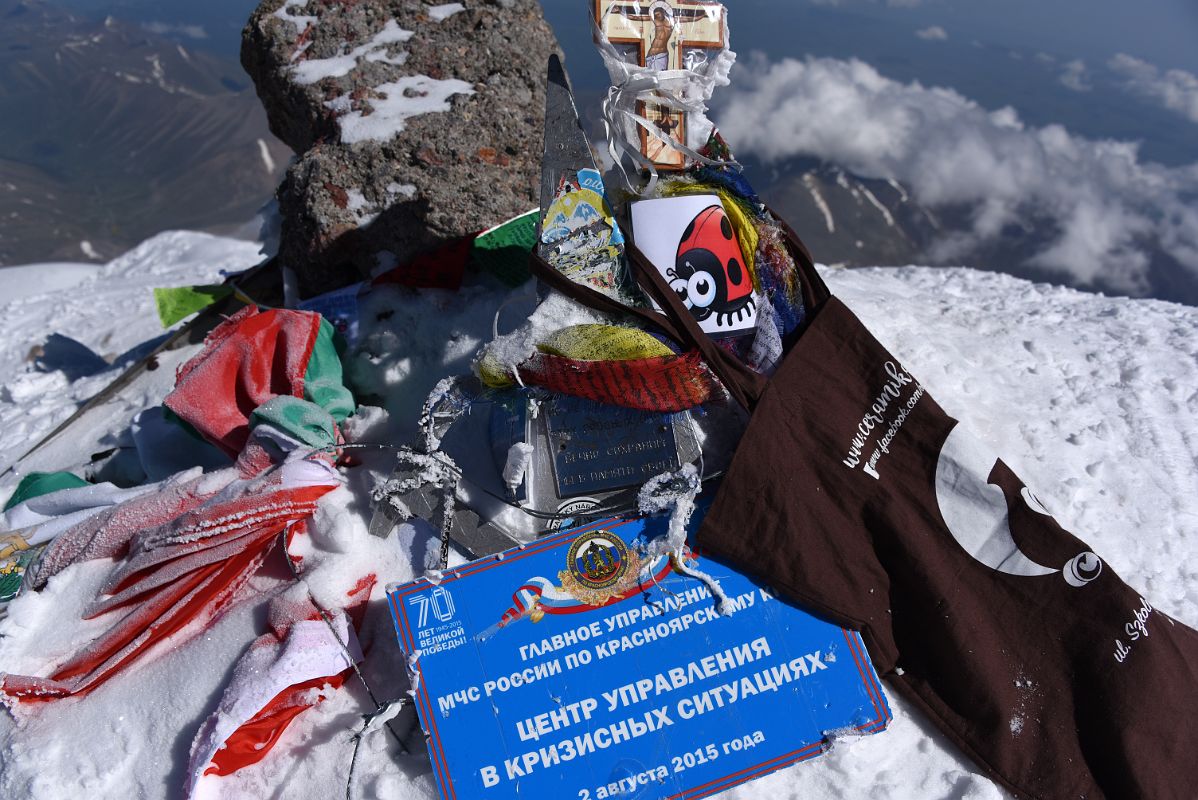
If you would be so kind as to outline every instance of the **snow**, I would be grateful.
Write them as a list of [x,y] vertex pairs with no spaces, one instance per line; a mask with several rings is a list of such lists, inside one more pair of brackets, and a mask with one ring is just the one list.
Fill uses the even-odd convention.
[[[1077,534],[1160,610],[1187,624],[1198,624],[1198,408],[1198,309],[1155,301],[1108,298],[966,269],[905,268],[824,271],[827,282],[950,413],[963,419],[1004,457],[1064,526]],[[220,703],[234,666],[263,630],[267,601],[298,589],[285,565],[272,563],[252,580],[254,596],[184,642],[175,638],[88,697],[23,707],[16,718],[0,711],[0,796],[16,800],[62,797],[65,786],[94,797],[183,798],[193,741]],[[244,268],[258,260],[255,244],[178,231],[161,235],[105,266],[45,265],[1,278],[29,288],[1,307],[0,451],[6,463],[116,373],[68,382],[61,373],[36,373],[24,360],[29,349],[54,331],[69,334],[103,354],[118,354],[159,334],[148,288],[216,280],[219,270]],[[481,345],[490,340],[493,316],[514,293],[485,282],[454,293],[384,289],[363,300],[366,315],[392,312],[385,325],[372,325],[349,369],[384,399],[389,411],[371,410],[347,428],[351,441],[406,443],[428,391],[447,374],[464,374]],[[403,698],[412,687],[383,602],[384,586],[412,579],[440,544],[427,524],[402,525],[385,540],[369,535],[368,495],[395,465],[392,454],[361,450],[363,466],[347,472],[348,485],[328,496],[293,552],[303,558],[307,587],[320,603],[333,607],[366,571],[379,577],[360,636],[364,675],[382,705]],[[829,754],[722,794],[730,800],[827,800],[863,797],[992,800],[1007,797],[899,697],[888,694],[896,718],[887,733],[837,742]],[[356,677],[294,722],[265,761],[218,783],[221,797],[284,797],[301,800],[344,796],[355,734],[376,707]],[[40,591],[19,597],[0,626],[0,669],[37,674],[66,657],[90,624],[62,626],[63,618],[78,618],[111,575],[112,561],[98,560],[70,566]],[[406,748],[382,733],[363,738],[350,796],[434,800],[429,760],[409,705],[390,720]],[[539,313],[545,324],[575,321],[569,312],[551,305]],[[497,350],[501,361],[517,358],[528,342],[509,340]],[[0,478],[0,499],[16,484],[12,474]],[[1017,735],[1021,721],[1016,708],[1010,728]],[[1038,681],[1030,674],[1018,678],[1031,689]]]
[[887,207],[881,203],[873,193],[866,186],[860,186],[861,192],[865,197],[879,212],[883,217],[888,227],[895,228],[895,220]]
[[413,35],[412,31],[401,29],[394,20],[388,20],[381,31],[364,44],[342,55],[323,59],[309,59],[301,62],[292,67],[292,79],[299,85],[310,85],[326,78],[344,76],[354,69],[362,59],[400,65],[406,61],[407,54],[402,52],[394,56],[387,55],[387,49],[391,45],[407,42]]
[[258,138],[256,141],[261,159],[266,170],[269,174],[273,175],[276,168],[276,164],[270,152],[266,142],[262,138]]
[[829,233],[835,233],[835,221],[828,205],[817,185],[813,174],[808,173],[803,176],[804,185],[807,187],[815,203],[823,215],[826,226]]
[[274,17],[291,23],[300,35],[310,26],[316,25],[319,21],[318,17],[295,13],[291,13],[291,9],[303,9],[309,4],[309,0],[285,0],[282,6],[274,13]]
[[360,391],[383,398],[390,417],[389,440],[401,444],[409,443],[417,432],[417,422],[428,394],[446,375],[466,375],[479,348],[491,338],[493,319],[508,293],[497,284],[467,286],[458,292],[434,290],[419,293],[384,285],[361,299],[361,309],[365,323],[361,346],[346,362],[346,373]]
[[[153,287],[219,282],[221,270],[240,271],[260,261],[257,244],[198,233],[177,231],[160,234],[106,265],[56,264],[0,268],[0,390],[0,428],[4,431],[0,453],[0,471],[5,470],[23,453],[116,377],[119,367],[129,365],[134,348],[164,333],[154,310]],[[71,383],[59,372],[38,372],[32,365],[31,353],[53,332],[65,332],[117,366],[112,370]],[[143,405],[141,398],[133,398],[129,404],[122,404],[113,412],[127,420]],[[167,359],[158,373],[168,385],[173,379],[173,364]],[[9,474],[0,479],[0,492],[10,491],[17,477]]]
[[428,113],[446,112],[450,110],[449,99],[456,95],[471,95],[475,93],[472,85],[459,79],[435,79],[422,75],[402,77],[397,81],[379,85],[373,89],[369,99],[373,112],[365,115],[362,111],[351,111],[351,99],[343,95],[325,103],[326,107],[340,114],[338,120],[343,144],[351,144],[366,141],[386,141],[405,129],[406,119]]
[[34,295],[67,290],[77,286],[95,276],[99,270],[98,265],[88,263],[58,262],[14,267],[0,268],[0,296],[10,302],[24,299]]
[[414,199],[418,192],[417,186],[410,184],[400,184],[396,182],[391,182],[385,188],[386,192],[389,197],[398,197],[405,200],[409,200]]
[[[337,96],[325,102],[325,106],[337,114],[343,143],[350,144],[366,141],[387,141],[404,129],[406,120],[414,116],[450,110],[449,99],[456,95],[474,95],[472,84],[456,79],[439,80],[423,75],[413,75],[372,87],[367,96],[370,109],[355,109],[355,101],[348,95]],[[399,27],[395,19],[388,19],[381,30],[365,43],[352,49],[343,44],[341,54],[321,59],[301,59],[310,46],[310,40],[301,44],[292,57],[291,78],[297,85],[308,86],[328,78],[344,77],[364,62],[380,62],[398,66],[406,63],[409,54],[398,46],[410,41],[414,33]],[[294,23],[301,32],[320,23],[317,17],[290,15],[287,10],[307,6],[306,0],[287,0],[274,16]],[[461,4],[454,3],[429,7],[430,18],[441,21],[465,9]]]
[[115,76],[130,83],[148,85],[154,85],[168,94],[183,94],[198,98],[202,97],[202,95],[184,86],[172,83],[166,79],[166,72],[159,55],[153,54],[146,57],[145,61],[151,66],[148,74],[137,75],[118,70],[112,72]]
[[441,22],[466,9],[461,3],[455,2],[431,6],[428,10],[429,18],[435,21]]

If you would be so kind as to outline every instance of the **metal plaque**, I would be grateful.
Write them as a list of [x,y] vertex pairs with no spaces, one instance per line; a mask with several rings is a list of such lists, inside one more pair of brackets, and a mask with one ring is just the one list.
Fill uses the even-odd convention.
[[660,474],[678,469],[680,464],[672,414],[639,411],[568,396],[557,396],[544,405],[550,447],[558,496],[564,498],[616,490],[640,485]]

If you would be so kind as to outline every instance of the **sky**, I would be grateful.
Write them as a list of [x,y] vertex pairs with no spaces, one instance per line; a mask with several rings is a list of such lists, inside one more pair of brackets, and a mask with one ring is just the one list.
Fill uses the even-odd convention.
[[[958,264],[1012,231],[1033,231],[1037,249],[1018,267],[1070,285],[1121,294],[1158,296],[1193,301],[1198,295],[1198,59],[1198,10],[1177,0],[1151,0],[1131,8],[1108,0],[1003,0],[825,0],[781,3],[776,0],[729,0],[732,45],[739,55],[730,87],[718,90],[710,114],[740,157],[770,167],[794,158],[815,158],[836,163],[863,177],[899,180],[923,205],[966,204],[973,208],[970,226],[942,235],[925,255],[931,263]],[[545,7],[567,54],[567,63],[583,108],[594,109],[607,79],[590,44],[588,26],[568,4]],[[591,111],[590,130],[600,129]]]
[[[759,49],[774,58],[807,56],[858,57],[878,67],[888,77],[942,85],[962,81],[980,84],[976,77],[963,75],[949,65],[962,48],[1009,51],[1026,56],[1049,56],[1063,64],[1080,59],[1093,69],[1122,53],[1147,62],[1161,71],[1175,69],[1198,75],[1198,4],[1190,0],[1137,0],[969,0],[728,0],[736,49],[743,54]],[[241,29],[256,3],[251,0],[207,0],[203,4],[178,0],[61,0],[60,4],[94,13],[115,13],[226,54],[237,54]],[[589,62],[593,74],[599,65],[590,43],[585,0],[545,0],[546,15],[555,28],[576,72],[576,62]],[[1009,84],[1005,101],[1001,90],[974,98],[990,106],[1018,101],[1024,87],[1017,82]],[[1001,86],[1005,78],[1016,78],[1004,64],[991,64],[992,81]],[[936,42],[949,53],[928,52]]]
[[[915,19],[957,30],[963,34],[1009,46],[1102,60],[1119,51],[1153,61],[1163,67],[1198,71],[1198,50],[1193,46],[1198,30],[1198,6],[1190,0],[1142,0],[1132,3],[1121,0],[1003,0],[996,2],[981,0],[901,0],[891,3],[894,18],[906,12]],[[848,8],[869,4],[856,0],[846,0],[838,5]]]
[[[1086,136],[1139,142],[1145,158],[1171,166],[1198,162],[1198,27],[1198,4],[1190,0],[1000,0],[727,0],[733,27],[733,44],[743,61],[758,51],[771,60],[812,57],[858,58],[891,80],[952,88],[991,111],[1010,104],[1025,122],[1040,126],[1057,123]],[[210,0],[200,4],[178,0],[60,0],[63,5],[95,13],[114,13],[143,22],[151,30],[230,55],[238,54],[242,26],[257,3],[252,0]],[[543,5],[567,55],[567,64],[580,95],[598,93],[608,82],[591,42],[586,0],[547,0]]]
[[[1176,108],[1167,108],[1159,94],[1167,91],[1164,72],[1174,69],[1198,76],[1198,5],[1180,0],[1148,0],[1135,6],[1110,0],[1004,0],[997,3],[978,0],[728,0],[733,46],[744,63],[756,51],[773,60],[813,57],[857,58],[875,67],[885,78],[951,88],[991,110],[1011,104],[1029,124],[1063,124],[1075,133],[1140,142],[1149,158],[1172,165],[1198,161],[1198,130],[1180,123],[1183,119],[1198,124],[1198,82],[1190,86],[1184,77],[1173,89]],[[606,75],[592,46],[584,4],[552,0],[544,6],[567,55],[567,64],[579,93],[606,87]],[[1121,53],[1145,62],[1161,73],[1156,81],[1142,80],[1139,94],[1130,90],[1131,80],[1109,66]],[[1090,89],[1071,92],[1063,81],[1074,75],[1073,85]],[[790,24],[778,24],[782,14]]]
[[[718,91],[711,113],[741,157],[769,166],[795,157],[837,161],[863,177],[894,178],[913,190],[920,203],[973,203],[972,227],[944,237],[926,255],[937,263],[967,263],[970,251],[1004,231],[1033,228],[1047,240],[1024,266],[1071,285],[1135,295],[1170,296],[1152,275],[1160,258],[1187,288],[1181,295],[1198,298],[1198,47],[1198,5],[1191,0],[899,0],[727,0],[738,63],[731,87]],[[65,0],[78,8],[119,13],[198,46],[235,54],[241,26],[255,4],[249,0],[217,0],[204,4],[157,0]],[[544,9],[560,40],[589,130],[601,131],[595,109],[609,82],[592,44],[586,0],[548,0]]]

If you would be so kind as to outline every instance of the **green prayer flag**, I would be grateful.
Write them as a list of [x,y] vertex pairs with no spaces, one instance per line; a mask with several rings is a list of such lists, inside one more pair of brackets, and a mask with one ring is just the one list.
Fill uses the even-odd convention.
[[65,472],[49,473],[36,472],[27,474],[23,477],[14,493],[5,505],[3,510],[7,511],[19,504],[31,499],[59,491],[88,486],[88,482],[70,473]]
[[481,268],[493,274],[506,284],[513,287],[521,285],[531,277],[528,261],[529,255],[536,243],[536,228],[540,209],[535,209],[527,213],[509,220],[477,237],[474,242],[472,256],[474,263]]
[[224,285],[202,285],[170,288],[154,288],[154,293],[158,314],[164,328],[169,328],[185,318],[232,294],[232,287]]
[[287,434],[310,447],[318,449],[333,447],[336,443],[336,430],[334,420],[330,413],[313,402],[286,395],[280,395],[261,405],[251,413],[249,421],[251,428],[256,428],[260,425],[267,424]]

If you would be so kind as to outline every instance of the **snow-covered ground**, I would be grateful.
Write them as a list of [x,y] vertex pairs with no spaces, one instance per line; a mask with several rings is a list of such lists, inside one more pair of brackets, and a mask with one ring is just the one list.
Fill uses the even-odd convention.
[[0,296],[10,302],[27,298],[32,295],[60,292],[86,282],[100,273],[100,268],[96,264],[68,262],[52,262],[49,263],[10,267],[0,270]]
[[[1157,302],[1105,298],[971,270],[911,268],[825,272],[829,285],[947,408],[995,447],[1055,514],[1159,609],[1192,626],[1198,620],[1198,309]],[[181,798],[194,734],[216,705],[234,662],[263,628],[263,603],[245,603],[183,646],[165,646],[86,698],[0,712],[0,797],[15,799],[64,797]],[[114,376],[116,370],[70,383],[61,372],[37,373],[26,356],[53,331],[72,336],[102,355],[114,357],[159,334],[149,287],[203,282],[256,261],[255,246],[196,234],[172,233],[157,237],[88,277],[68,268],[23,269],[25,296],[0,305],[0,450],[6,464]],[[839,745],[825,756],[731,791],[724,797],[763,800],[914,797],[929,800],[984,800],[1006,796],[892,694],[895,719],[887,733]],[[324,570],[313,573],[314,591],[366,562],[381,572],[361,638],[368,657],[364,670],[381,700],[402,697],[409,687],[381,593],[386,583],[411,578],[423,547],[411,529],[385,542],[369,537],[360,513],[371,479],[369,462],[332,498],[313,525],[309,557]],[[325,800],[345,796],[352,735],[371,706],[353,681],[324,704],[300,716],[265,761],[221,783],[220,796]],[[504,299],[499,289],[474,287],[460,295],[395,292],[389,295],[409,330],[385,359],[393,411],[410,408],[441,374],[464,368],[464,351],[489,336],[491,310]],[[0,671],[43,673],[83,630],[71,622],[105,576],[109,562],[90,562],[68,569],[40,593],[18,598],[0,629]],[[383,733],[365,739],[351,793],[352,798],[434,799],[429,761],[409,710],[394,721],[407,735],[405,754]],[[266,597],[287,580],[267,573],[256,584]],[[378,438],[388,425],[359,425],[358,438]],[[0,478],[0,500],[16,485],[12,474]]]
[[[176,231],[161,234],[105,265],[59,263],[0,268],[0,397],[0,473],[72,413],[78,405],[104,388],[134,356],[137,346],[164,334],[156,312],[152,288],[220,282],[221,271],[238,272],[261,261],[258,244],[193,232]],[[71,337],[114,365],[114,369],[72,382],[60,371],[40,371],[32,363],[51,332]],[[0,478],[0,496],[7,497],[17,479],[10,474]],[[143,402],[144,398],[131,398],[130,408]],[[168,390],[172,376],[164,370]]]

